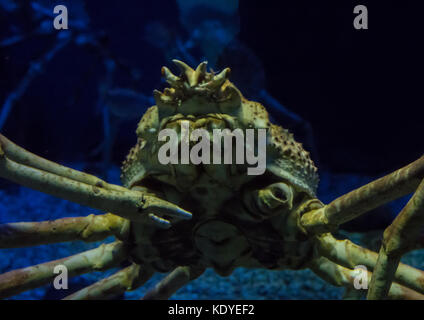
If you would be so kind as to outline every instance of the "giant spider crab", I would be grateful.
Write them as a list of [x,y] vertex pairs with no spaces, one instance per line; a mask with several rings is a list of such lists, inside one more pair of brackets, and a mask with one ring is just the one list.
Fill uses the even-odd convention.
[[[237,267],[280,269],[297,269],[308,268],[333,285],[353,288],[357,265],[365,266],[371,281],[367,299],[424,299],[424,272],[399,262],[404,253],[417,247],[415,243],[424,219],[424,157],[399,170],[340,197],[326,206],[315,197],[318,180],[317,170],[308,154],[287,130],[270,123],[266,110],[260,103],[248,101],[228,79],[229,68],[218,74],[207,72],[205,61],[194,70],[181,61],[173,60],[182,72],[178,77],[164,66],[161,72],[171,87],[154,93],[155,103],[141,119],[137,129],[138,142],[130,152],[122,168],[122,186],[109,184],[94,176],[62,166],[39,157],[19,147],[0,134],[0,176],[22,185],[87,206],[111,213],[43,222],[23,222],[0,225],[0,248],[12,248],[77,240],[98,241],[112,235],[118,238],[115,242],[66,258],[4,273],[0,277],[0,297],[7,297],[51,282],[56,275],[52,269],[59,264],[65,265],[70,276],[117,267],[124,261],[132,262],[128,267],[67,297],[71,299],[105,299],[141,286],[156,272],[171,272],[145,295],[144,299],[164,299],[211,267],[220,275],[229,275]],[[185,164],[163,165],[158,162],[158,132],[165,128],[177,128],[182,120],[189,122],[191,127],[211,130],[215,128],[267,129],[266,172],[259,176],[246,175],[246,165],[220,164]],[[381,249],[378,254],[346,240],[337,240],[332,234],[339,225],[387,202],[414,192],[412,198],[384,233]]]

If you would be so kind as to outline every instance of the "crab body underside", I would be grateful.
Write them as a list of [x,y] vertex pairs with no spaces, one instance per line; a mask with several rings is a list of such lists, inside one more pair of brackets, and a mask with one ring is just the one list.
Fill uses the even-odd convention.
[[[416,248],[421,225],[424,221],[424,157],[399,170],[340,197],[325,206],[315,196],[318,180],[317,170],[308,154],[287,130],[270,123],[266,109],[259,103],[246,100],[228,78],[230,72],[228,68],[218,74],[206,72],[206,63],[202,63],[194,70],[182,62],[174,60],[182,74],[176,77],[166,66],[161,71],[170,86],[164,92],[154,91],[156,105],[150,108],[142,118],[137,129],[137,144],[130,152],[122,168],[122,186],[112,185],[93,176],[61,166],[30,153],[0,135],[0,176],[28,187],[110,213],[42,222],[23,222],[0,225],[0,248],[11,248],[76,240],[95,241],[114,235],[118,241],[73,256],[0,275],[0,297],[8,297],[50,282],[56,277],[53,268],[58,264],[66,265],[71,276],[115,267],[129,260],[130,266],[67,297],[71,299],[99,299],[110,298],[143,285],[155,272],[171,272],[145,295],[144,299],[166,299],[183,286],[203,273],[206,268],[213,268],[219,275],[228,276],[236,267],[261,268],[277,270],[309,268],[334,286],[345,286],[350,293],[354,286],[356,265],[366,266],[371,283],[367,298],[424,299],[424,272],[399,262],[402,255]],[[161,164],[157,154],[166,142],[157,138],[162,129],[172,129],[178,133],[178,145],[183,142],[182,122],[192,130],[203,129],[210,133],[208,140],[222,148],[221,141],[213,141],[212,130],[266,129],[266,169],[263,175],[247,175],[249,166],[241,163]],[[339,225],[381,205],[409,193],[415,194],[385,232],[381,249],[378,254],[346,240],[337,240],[331,234]]]

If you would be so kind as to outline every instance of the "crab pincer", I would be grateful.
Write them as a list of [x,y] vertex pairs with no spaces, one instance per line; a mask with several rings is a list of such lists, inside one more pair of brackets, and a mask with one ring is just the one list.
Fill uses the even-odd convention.
[[152,212],[148,214],[148,218],[157,226],[161,228],[167,229],[171,227],[171,222],[176,222],[179,220],[189,220],[193,217],[191,213],[181,208],[176,205],[169,202],[153,196],[146,195],[143,199],[143,204],[140,210]]

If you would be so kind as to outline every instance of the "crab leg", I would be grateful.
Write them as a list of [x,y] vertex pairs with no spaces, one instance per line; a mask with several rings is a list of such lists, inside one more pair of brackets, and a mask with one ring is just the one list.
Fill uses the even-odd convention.
[[0,150],[3,150],[6,157],[15,162],[46,172],[52,173],[59,176],[94,186],[100,187],[108,190],[125,191],[126,189],[120,186],[106,183],[106,182],[92,175],[60,165],[36,155],[20,147],[12,142],[0,133]]
[[[357,245],[348,240],[337,240],[329,233],[318,236],[317,248],[320,254],[333,262],[346,268],[353,269],[359,265],[363,265],[369,270],[374,271],[378,257],[377,253]],[[397,283],[414,290],[424,295],[424,271],[412,267],[404,264],[400,263],[394,278]]]
[[[353,285],[357,275],[356,271],[343,267],[337,264],[332,262],[324,257],[322,257],[313,261],[310,266],[311,270],[315,273],[320,277],[330,283],[336,286],[343,286],[348,288],[352,290],[355,289]],[[403,286],[396,283],[392,283],[389,293],[389,298],[397,300],[424,300],[424,295],[421,294]],[[367,272],[368,278],[368,282],[371,280],[372,274],[371,272]]]
[[199,277],[203,273],[205,269],[201,268],[197,269],[192,267],[186,266],[180,266],[175,269],[157,284],[156,286],[146,293],[142,300],[165,300],[170,298],[174,293],[187,284],[191,281]]
[[0,225],[0,249],[5,248],[13,248],[42,245],[45,244],[63,242],[81,240],[88,242],[101,240],[113,235],[122,240],[126,239],[129,228],[129,220],[120,217],[109,213],[104,215],[91,215],[84,217],[68,218],[64,218],[51,221],[10,223]]
[[382,243],[368,295],[368,299],[385,299],[389,288],[399,264],[402,255],[415,248],[415,242],[419,235],[424,222],[424,178],[414,195],[388,228],[385,230]]
[[[32,159],[32,154],[22,149],[17,151],[12,148],[8,147],[5,150],[0,140],[0,176],[27,187],[50,194],[57,197],[61,198],[103,211],[108,211],[134,221],[145,219],[148,213],[160,214],[167,214],[176,218],[183,219],[191,219],[191,214],[175,205],[159,198],[137,191],[129,190],[118,186],[114,186],[107,184],[97,183],[94,185],[89,181],[82,182],[74,179],[85,177],[84,174],[78,174],[71,170],[68,176],[60,175],[13,161],[12,158],[18,159],[15,152],[21,157]],[[54,163],[52,166],[62,173],[62,168],[56,168]],[[7,152],[10,149],[14,150],[11,153],[12,159]],[[26,160],[25,163],[30,164],[35,164],[30,160]],[[38,162],[34,160],[38,166]]]
[[75,276],[94,271],[101,271],[112,268],[117,266],[127,258],[128,254],[126,246],[122,242],[118,241],[107,245],[102,245],[97,248],[87,251],[65,258],[29,267],[8,272],[0,275],[0,299],[18,294],[22,292],[36,288],[51,282],[58,275],[54,273],[55,266],[63,265],[67,268],[69,277]]
[[338,198],[322,208],[305,213],[301,219],[301,225],[309,232],[317,234],[330,232],[338,227],[339,225],[351,220],[383,204],[391,201],[415,191],[424,177],[424,156],[407,166],[357,189]]
[[128,267],[103,280],[99,281],[88,287],[82,289],[75,293],[64,298],[64,300],[102,300],[111,299],[127,291],[134,290],[143,285],[153,274],[153,269],[142,270],[140,265],[133,264]]

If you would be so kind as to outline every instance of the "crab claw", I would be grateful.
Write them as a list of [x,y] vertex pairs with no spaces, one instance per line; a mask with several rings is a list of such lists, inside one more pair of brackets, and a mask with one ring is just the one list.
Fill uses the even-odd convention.
[[168,229],[172,226],[172,222],[180,220],[189,220],[193,217],[191,213],[171,203],[163,200],[154,196],[144,196],[144,204],[142,210],[146,212],[155,212],[153,213],[149,213],[147,217],[154,225],[162,229]]
[[153,196],[145,195],[143,201],[144,202],[141,208],[143,211],[150,212],[155,212],[155,215],[159,214],[168,215],[185,220],[188,220],[192,218],[192,214],[185,210],[172,203]]

